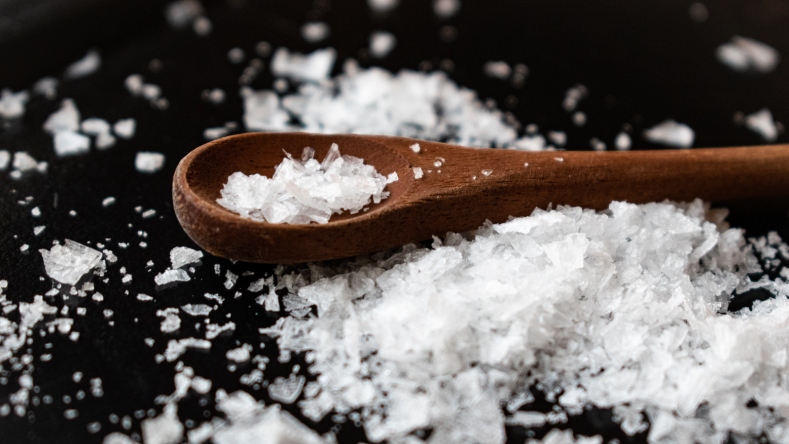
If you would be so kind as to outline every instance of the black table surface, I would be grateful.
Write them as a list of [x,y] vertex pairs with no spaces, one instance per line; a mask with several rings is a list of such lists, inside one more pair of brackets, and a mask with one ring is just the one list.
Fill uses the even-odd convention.
[[[230,298],[211,316],[212,322],[235,321],[237,330],[215,338],[210,352],[189,351],[181,359],[214,384],[210,394],[189,394],[179,405],[180,420],[198,422],[217,414],[213,402],[215,390],[245,390],[269,404],[267,391],[241,385],[238,377],[254,368],[249,362],[230,372],[224,352],[246,342],[271,359],[265,379],[287,374],[296,362],[305,366],[300,355],[287,364],[277,364],[276,344],[259,335],[256,329],[273,324],[277,316],[263,311],[249,292],[234,301],[232,293],[273,268],[206,256],[192,281],[161,290],[156,288],[152,277],[169,266],[169,251],[176,246],[196,247],[182,231],[172,211],[171,177],[180,158],[204,142],[202,130],[232,121],[241,123],[243,109],[237,81],[246,64],[228,63],[227,50],[240,46],[250,57],[259,41],[305,53],[329,45],[337,50],[336,76],[347,58],[356,58],[362,66],[381,66],[391,71],[446,69],[450,78],[512,114],[524,126],[535,122],[544,134],[550,130],[567,131],[570,150],[587,150],[594,136],[612,146],[614,137],[628,124],[632,129],[634,149],[660,149],[641,138],[642,130],[670,118],[690,125],[695,131],[697,148],[764,144],[760,136],[733,122],[734,113],[770,108],[777,121],[789,121],[789,63],[783,61],[772,74],[735,74],[715,59],[715,48],[735,35],[756,38],[789,55],[789,2],[777,0],[719,0],[709,3],[709,20],[697,24],[687,13],[692,1],[562,0],[464,0],[459,14],[443,21],[435,16],[428,0],[404,0],[388,15],[373,14],[364,0],[329,0],[205,1],[206,13],[215,27],[207,38],[168,28],[163,13],[165,2],[150,0],[8,0],[0,2],[0,88],[29,89],[41,76],[60,76],[66,66],[96,47],[104,60],[97,74],[61,83],[57,101],[33,96],[22,119],[1,122],[0,149],[27,152],[50,165],[46,175],[30,174],[17,181],[0,172],[0,278],[9,281],[8,299],[27,302],[53,288],[38,251],[64,239],[108,245],[120,259],[108,269],[109,284],[94,280],[105,300],[47,298],[56,307],[70,306],[78,341],[56,332],[39,337],[37,325],[33,342],[15,354],[31,353],[35,359],[23,369],[34,375],[35,397],[53,396],[53,404],[30,406],[25,416],[0,416],[0,443],[94,443],[113,430],[139,435],[141,418],[162,412],[155,396],[174,392],[173,364],[153,361],[170,339],[202,335],[188,318],[174,335],[161,333],[156,310],[191,303],[204,293],[220,293]],[[44,121],[66,97],[74,99],[83,117],[101,117],[111,122],[131,116],[137,120],[137,134],[110,149],[66,158],[55,157],[51,137],[41,129]],[[628,438],[611,419],[611,411],[592,409],[557,426],[624,442],[645,442],[645,434]],[[729,219],[754,237],[774,229],[787,238],[786,212],[734,210]],[[161,86],[170,108],[158,110],[124,90],[123,80],[134,72]],[[493,60],[527,64],[530,74],[522,89],[482,74],[483,63]],[[579,108],[589,116],[587,125],[578,129],[561,106],[566,89],[580,83],[591,91]],[[362,431],[351,424],[336,425],[328,418],[317,424],[303,418],[295,404],[283,407],[321,433],[334,428],[341,444],[366,440]],[[397,36],[397,48],[383,60],[372,61],[365,51],[371,31],[388,30]],[[168,156],[164,169],[154,174],[140,174],[133,166],[137,151],[158,151]],[[302,23],[317,20],[328,22],[332,36],[319,44],[306,43],[299,34]],[[8,381],[0,387],[0,406],[18,389],[18,372],[6,360],[0,373]],[[253,270],[229,293],[213,271],[215,263],[238,274]],[[202,90],[222,87],[228,98],[220,107],[201,100]],[[267,69],[250,85],[256,89],[271,88],[274,78]],[[109,421],[110,414],[133,417],[131,432]],[[527,434],[521,427],[507,427],[510,442],[522,442]],[[91,396],[89,379],[101,377],[104,395]],[[120,266],[134,276],[131,285],[121,284]],[[142,219],[137,206],[158,211],[154,218]],[[63,398],[83,390],[87,397],[65,404]],[[156,297],[150,304],[135,300],[138,292]],[[450,26],[458,33],[451,42],[441,37]],[[63,411],[78,408],[79,417],[66,420]],[[98,420],[100,432],[90,434],[86,425]],[[117,203],[105,209],[101,200],[114,195]],[[162,62],[160,72],[149,69],[153,58]],[[76,305],[88,308],[85,316],[74,315]],[[45,224],[44,233],[34,237],[33,227]],[[35,205],[42,209],[40,218],[30,216]],[[79,384],[71,378],[76,371],[85,375]],[[540,400],[534,405],[547,411],[551,405]],[[33,203],[23,206],[17,203],[30,195]],[[551,427],[533,430],[539,438]],[[49,362],[39,359],[45,352],[53,354]],[[144,343],[144,337],[156,340],[152,348]],[[23,243],[31,246],[27,254],[19,251]],[[114,310],[110,320],[103,315],[104,309]],[[782,133],[777,143],[786,143],[789,137]],[[146,239],[138,237],[138,229],[149,233]],[[18,322],[18,311],[8,317]]]

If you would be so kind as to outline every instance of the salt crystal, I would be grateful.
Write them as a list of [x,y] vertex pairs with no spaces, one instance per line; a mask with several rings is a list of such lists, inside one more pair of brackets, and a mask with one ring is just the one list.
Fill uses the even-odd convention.
[[644,136],[648,141],[662,145],[671,146],[682,148],[690,148],[693,144],[695,137],[694,131],[687,125],[671,120],[667,120],[651,128],[644,131]]
[[22,91],[15,93],[8,89],[3,89],[0,93],[0,117],[7,119],[11,119],[18,118],[24,115],[25,111],[25,105],[29,99],[29,95],[27,91]]
[[236,64],[242,63],[245,57],[245,52],[240,48],[236,47],[229,50],[227,54],[227,58],[231,63]]
[[165,285],[174,282],[182,281],[185,282],[191,279],[187,272],[182,269],[166,269],[168,270],[158,274],[154,279],[157,286]]
[[563,107],[567,112],[571,112],[576,110],[578,105],[581,100],[585,98],[588,94],[588,89],[584,85],[578,84],[571,88],[566,91],[563,103]]
[[512,70],[508,63],[503,61],[489,61],[484,64],[483,69],[484,74],[489,77],[496,78],[504,80],[510,77]]
[[37,94],[45,96],[46,98],[50,100],[54,99],[57,95],[57,88],[59,84],[59,79],[52,77],[45,77],[40,79],[35,83],[33,87],[33,91]]
[[205,394],[209,392],[212,386],[212,381],[195,375],[191,382],[191,387],[199,394]]
[[560,131],[552,131],[548,133],[548,137],[551,142],[559,146],[564,146],[567,142],[567,133]]
[[518,150],[535,151],[543,151],[546,147],[546,142],[545,138],[541,135],[538,134],[533,136],[524,136],[516,140],[511,147]]
[[214,140],[225,136],[230,132],[224,127],[218,127],[214,128],[209,128],[203,131],[203,135],[204,139],[209,140]]
[[141,301],[152,301],[154,298],[151,296],[146,294],[140,293],[137,295],[137,299]]
[[89,151],[90,145],[90,138],[79,133],[67,131],[63,131],[55,134],[54,137],[54,145],[55,151],[58,156],[66,156],[70,155],[83,154]]
[[390,11],[398,6],[400,0],[367,0],[368,6],[375,11],[380,13],[384,13]]
[[251,346],[247,344],[242,345],[242,346],[235,349],[229,350],[226,354],[227,359],[239,363],[245,362],[249,360],[250,356]]
[[158,171],[164,166],[165,157],[163,154],[155,152],[138,152],[135,159],[135,167],[138,171],[146,173],[153,173]]
[[392,172],[392,173],[388,175],[386,180],[386,184],[391,184],[389,183],[397,182],[399,179],[397,172]]
[[515,425],[527,428],[534,428],[541,427],[546,424],[547,420],[546,414],[537,412],[531,412],[515,411],[512,417],[506,419],[506,425],[515,426]]
[[161,96],[162,92],[160,86],[153,84],[143,84],[141,91],[141,95],[146,99],[153,101]]
[[580,111],[576,111],[572,116],[572,120],[573,124],[579,127],[581,127],[585,125],[587,121],[587,117],[585,113]]
[[22,151],[14,153],[12,167],[16,170],[22,172],[26,172],[37,168],[37,163],[35,159],[26,152]]
[[97,148],[104,149],[113,146],[115,143],[115,138],[111,133],[111,128],[108,122],[99,118],[89,118],[81,122],[81,131],[86,134],[97,136],[96,143]]
[[226,272],[226,280],[224,284],[225,288],[229,290],[230,289],[234,286],[239,276],[235,274],[228,270]]
[[737,36],[733,36],[730,43],[723,44],[717,48],[716,55],[719,61],[725,64],[735,71],[742,72],[750,70],[761,73],[768,73],[773,71],[780,61],[780,56],[777,50],[766,44],[753,39]]
[[330,36],[330,29],[328,24],[324,22],[308,22],[301,26],[301,35],[304,40],[310,43],[317,43],[324,40]]
[[481,173],[485,176],[490,176],[493,172],[492,170],[486,169],[487,170],[482,170]]
[[143,440],[145,444],[173,444],[180,443],[183,435],[184,428],[178,419],[177,412],[177,404],[167,404],[162,414],[156,417],[143,420],[141,425]]
[[455,15],[459,12],[461,5],[460,0],[433,0],[433,8],[434,12],[439,18],[443,19],[447,19]]
[[103,207],[107,207],[115,203],[116,201],[117,200],[113,197],[111,196],[102,200],[102,205]]
[[240,172],[232,174],[221,191],[222,198],[216,200],[219,204],[245,218],[273,223],[305,224],[312,222],[327,223],[331,215],[347,211],[354,214],[370,203],[377,203],[388,197],[389,193],[383,190],[387,179],[376,171],[373,166],[364,164],[363,159],[350,156],[341,156],[337,145],[333,144],[322,163],[310,158],[306,161],[299,161],[287,156],[278,167],[271,179],[255,174],[248,176]]
[[23,253],[28,251],[29,250],[29,246],[28,244],[24,244],[20,247],[20,251],[23,252]]
[[369,48],[372,56],[379,59],[386,57],[396,46],[397,40],[394,34],[384,31],[375,31],[370,35],[369,42]]
[[39,208],[40,207],[34,207],[31,211],[31,215],[34,217],[39,217],[41,216],[41,212]]
[[60,282],[71,285],[75,285],[83,275],[98,265],[102,257],[101,253],[91,248],[66,238],[65,245],[55,245],[49,251],[42,249],[40,251],[42,255],[47,274],[52,278]]
[[215,300],[220,304],[221,304],[224,302],[224,298],[220,296],[217,294],[205,293],[204,296],[205,298]]
[[291,374],[289,378],[277,377],[268,387],[269,396],[275,401],[287,404],[293,403],[301,393],[303,387],[306,380],[305,376]]
[[101,67],[101,58],[99,54],[96,50],[90,50],[84,57],[68,66],[64,74],[65,79],[74,79],[84,77],[94,73]]
[[165,17],[169,25],[175,29],[183,29],[187,27],[198,17],[204,15],[204,8],[199,0],[178,0],[168,4],[165,9]]
[[157,310],[156,315],[165,318],[162,322],[160,327],[161,331],[165,333],[169,333],[177,330],[180,328],[181,322],[180,318],[178,316],[178,308],[168,308],[164,310]]
[[410,146],[411,150],[415,152],[415,153],[419,153],[421,150],[420,144],[416,143]]
[[181,310],[192,316],[206,316],[210,313],[212,309],[210,306],[203,304],[186,304],[188,305],[181,306]]
[[147,219],[154,216],[156,214],[156,210],[152,209],[151,209],[144,211],[141,215],[141,216],[143,219]]
[[0,171],[7,169],[8,166],[10,162],[11,157],[9,151],[5,150],[0,150]]
[[199,262],[203,255],[202,251],[196,250],[186,247],[176,247],[171,250],[170,254],[171,268],[173,269],[177,269],[190,264]]
[[264,91],[256,92],[247,87],[240,89],[240,94],[244,100],[244,120],[247,130],[254,131],[274,131],[287,129],[290,116],[285,110],[281,109],[280,100],[276,93],[269,91]]
[[316,82],[327,79],[334,64],[336,56],[336,51],[332,48],[317,50],[308,55],[304,55],[297,53],[292,54],[285,48],[279,48],[275,53],[271,61],[271,69],[273,74],[277,76],[287,77],[294,80]]
[[412,168],[414,175],[415,179],[420,179],[423,177],[423,173],[422,168],[418,167],[414,167]]
[[60,109],[48,117],[43,126],[44,130],[53,135],[62,132],[75,132],[79,130],[80,122],[80,115],[73,100],[69,99],[64,99],[61,103]]
[[118,120],[113,126],[113,130],[115,134],[124,139],[129,139],[133,137],[135,133],[136,127],[136,120],[132,118]]
[[632,144],[630,136],[624,132],[620,132],[616,137],[614,143],[615,148],[621,151],[630,149]]
[[745,117],[745,124],[747,128],[757,133],[767,142],[774,142],[778,136],[778,129],[775,122],[774,122],[772,114],[769,109],[763,109]]

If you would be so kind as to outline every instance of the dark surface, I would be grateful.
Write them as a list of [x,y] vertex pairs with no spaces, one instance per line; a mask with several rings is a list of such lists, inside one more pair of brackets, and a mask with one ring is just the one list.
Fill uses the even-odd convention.
[[[734,113],[770,108],[778,121],[789,119],[789,63],[784,62],[770,75],[735,74],[714,60],[715,48],[736,33],[769,43],[785,55],[789,55],[789,2],[774,0],[719,0],[710,4],[710,20],[700,25],[688,17],[689,1],[637,2],[622,0],[465,1],[459,15],[445,22],[434,17],[428,1],[406,0],[388,16],[374,16],[362,0],[289,0],[210,2],[206,6],[215,31],[205,38],[167,28],[159,1],[0,1],[0,88],[25,89],[43,75],[56,75],[92,47],[100,49],[104,62],[98,74],[61,84],[58,97],[74,98],[84,118],[97,116],[111,121],[132,116],[139,122],[136,136],[108,150],[58,160],[41,125],[60,102],[33,97],[22,120],[4,123],[0,136],[0,150],[25,151],[51,164],[47,175],[30,174],[17,182],[0,173],[0,278],[10,282],[6,293],[12,301],[28,301],[52,288],[37,250],[67,238],[86,243],[105,242],[120,259],[108,270],[109,284],[94,280],[105,300],[48,298],[49,304],[87,307],[86,317],[68,313],[81,335],[77,343],[58,333],[37,336],[29,346],[37,398],[51,394],[55,403],[30,407],[26,417],[0,417],[0,443],[94,443],[122,426],[109,422],[110,413],[134,418],[131,433],[139,433],[140,417],[161,412],[153,398],[173,391],[173,365],[153,363],[169,339],[202,335],[187,315],[176,335],[162,335],[155,310],[193,302],[204,293],[219,293],[230,298],[210,316],[213,323],[236,322],[236,332],[215,338],[210,354],[191,350],[181,358],[201,376],[212,379],[215,387],[204,398],[192,392],[178,407],[181,421],[214,415],[213,391],[243,389],[269,403],[266,389],[254,390],[239,383],[239,376],[252,370],[249,362],[230,373],[224,352],[245,342],[272,359],[265,379],[287,374],[300,358],[278,365],[272,341],[261,351],[257,328],[273,323],[276,318],[263,312],[248,292],[236,300],[222,285],[225,271],[255,271],[257,275],[240,278],[236,288],[244,288],[270,268],[205,257],[193,281],[157,291],[152,277],[167,267],[169,251],[176,246],[193,246],[176,221],[171,208],[170,183],[178,159],[203,142],[202,130],[242,118],[237,79],[245,66],[227,63],[226,52],[237,45],[251,55],[258,40],[304,52],[328,45],[338,49],[337,74],[347,57],[358,57],[364,67],[372,63],[364,56],[370,31],[380,28],[397,34],[398,48],[378,65],[391,70],[447,67],[452,60],[451,79],[493,100],[524,124],[537,123],[542,131],[567,130],[570,149],[589,149],[589,138],[597,137],[609,144],[626,123],[633,127],[635,149],[654,148],[640,137],[641,130],[671,117],[696,129],[696,146],[717,147],[764,143],[757,135],[732,123]],[[610,412],[593,409],[559,426],[587,435],[598,433],[625,442],[644,442],[644,436],[626,437],[610,419]],[[774,229],[787,239],[786,212],[761,214],[743,209],[729,219],[755,236]],[[154,110],[144,99],[130,97],[122,82],[131,73],[142,73],[148,81],[160,85],[171,106],[165,111]],[[523,89],[481,75],[483,62],[501,59],[530,66],[530,75]],[[560,106],[566,89],[580,82],[592,91],[579,107],[590,117],[587,126],[576,129]],[[133,165],[136,151],[159,151],[168,155],[164,170],[150,176],[136,172]],[[322,45],[307,44],[299,36],[299,26],[306,20],[327,20],[333,35]],[[338,427],[339,442],[355,443],[365,438],[351,423],[335,426],[328,417],[319,424],[304,422],[321,432]],[[18,375],[6,360],[1,375],[10,379],[0,387],[0,406],[17,390]],[[229,96],[221,107],[201,101],[202,89],[223,87]],[[103,379],[104,395],[98,399],[90,394],[90,378]],[[273,78],[266,70],[250,85],[257,89],[269,88]],[[441,41],[441,27],[454,26],[458,37],[454,42]],[[520,442],[527,436],[522,428],[507,428],[512,442]],[[157,217],[142,220],[135,207],[156,208]],[[130,286],[120,284],[122,265],[135,277]],[[62,414],[66,408],[79,408],[79,417],[68,421]],[[134,298],[138,292],[153,295],[156,301],[143,304]],[[160,73],[149,71],[149,61],[156,58],[164,63]],[[81,389],[88,395],[64,405],[63,395],[74,396]],[[87,423],[101,421],[101,432],[88,434]],[[101,200],[115,195],[116,204],[103,209]],[[104,309],[114,310],[113,325],[101,314]],[[33,237],[33,226],[47,225],[41,236]],[[29,212],[36,205],[44,214],[36,220]],[[78,384],[70,376],[78,370],[86,375]],[[34,201],[28,206],[16,204],[29,195]],[[214,275],[213,265],[221,264],[223,277]],[[21,244],[30,244],[30,254],[19,253]],[[142,340],[147,337],[157,340],[151,349]],[[148,232],[148,239],[137,238],[138,229]],[[51,361],[40,361],[42,353],[52,353]],[[128,249],[119,249],[117,242],[130,242]],[[156,263],[152,270],[144,266],[149,259]],[[298,417],[298,407],[284,406]],[[549,427],[533,431],[541,437]],[[17,322],[18,311],[8,316]],[[777,142],[789,141],[784,133]]]

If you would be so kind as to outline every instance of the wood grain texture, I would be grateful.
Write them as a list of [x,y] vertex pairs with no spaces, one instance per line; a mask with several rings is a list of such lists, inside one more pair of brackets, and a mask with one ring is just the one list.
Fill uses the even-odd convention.
[[[509,216],[527,216],[536,208],[547,208],[550,204],[605,209],[612,200],[642,203],[665,200],[686,201],[698,198],[710,201],[739,201],[757,198],[789,198],[789,145],[706,149],[622,152],[534,152],[469,148],[397,137],[292,133],[249,133],[215,140],[194,150],[180,162],[172,182],[175,213],[188,236],[212,255],[243,261],[263,263],[295,263],[333,259],[369,253],[447,233],[475,229],[487,220],[497,223],[506,221]],[[215,203],[229,175],[237,171],[271,176],[287,150],[297,158],[305,146],[313,147],[321,160],[332,143],[338,143],[341,153],[363,158],[385,176],[396,170],[400,180],[387,186],[390,198],[357,215],[336,215],[326,224],[295,225],[262,223],[242,218]],[[423,168],[423,179],[414,179],[413,167]],[[422,152],[416,153],[408,147],[419,142]]]

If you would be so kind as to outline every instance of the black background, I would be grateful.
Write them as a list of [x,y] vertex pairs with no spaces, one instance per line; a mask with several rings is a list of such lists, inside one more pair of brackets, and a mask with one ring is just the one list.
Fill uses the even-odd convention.
[[[340,74],[343,60],[356,57],[363,66],[378,65],[390,70],[446,68],[451,60],[450,78],[515,115],[523,125],[536,123],[542,132],[561,130],[569,133],[568,149],[586,150],[594,136],[611,145],[625,124],[631,125],[634,149],[657,149],[642,139],[641,131],[670,117],[695,129],[697,148],[763,144],[757,135],[733,123],[733,114],[769,108],[778,121],[789,121],[789,63],[783,61],[774,72],[764,75],[734,73],[715,60],[715,48],[736,34],[764,41],[789,56],[789,2],[776,0],[718,0],[709,3],[709,21],[697,24],[688,17],[690,1],[576,0],[465,0],[458,15],[442,21],[433,14],[430,1],[403,0],[397,9],[386,15],[372,13],[363,0],[285,0],[204,2],[215,29],[206,37],[167,28],[163,13],[165,2],[152,0],[64,1],[0,0],[0,88],[29,89],[36,80],[47,75],[59,76],[67,65],[97,47],[104,61],[96,75],[61,83],[57,101],[33,96],[22,119],[2,122],[0,149],[26,152],[51,164],[47,175],[32,173],[17,181],[0,172],[0,279],[9,280],[8,299],[27,302],[53,288],[38,251],[64,239],[107,244],[120,259],[108,269],[109,284],[93,279],[105,300],[46,298],[54,306],[69,305],[80,337],[76,343],[61,334],[34,335],[32,373],[39,397],[51,394],[56,402],[29,408],[28,415],[0,417],[0,443],[91,443],[122,427],[109,423],[109,415],[159,414],[153,398],[174,391],[172,363],[154,364],[154,354],[163,352],[168,339],[204,335],[194,330],[194,319],[182,314],[182,328],[173,335],[161,334],[155,310],[204,301],[202,293],[219,293],[230,299],[211,315],[212,322],[235,321],[237,330],[214,339],[211,353],[189,350],[181,359],[199,375],[213,380],[213,391],[204,397],[191,392],[179,405],[180,419],[199,422],[212,415],[215,389],[244,390],[269,403],[266,389],[254,390],[237,381],[254,367],[247,362],[231,373],[223,353],[245,342],[254,346],[253,353],[271,356],[265,379],[287,374],[300,358],[278,365],[273,341],[260,351],[257,328],[272,324],[277,317],[263,312],[248,292],[234,301],[231,294],[272,268],[206,257],[191,282],[157,290],[152,277],[169,266],[169,251],[176,246],[194,246],[179,227],[172,211],[170,191],[172,173],[181,157],[204,142],[202,130],[232,121],[241,123],[242,103],[237,93],[238,79],[260,40],[305,53],[329,45],[339,51],[333,74]],[[138,134],[108,150],[56,159],[50,138],[40,127],[64,97],[74,98],[83,118],[100,117],[110,121],[134,116]],[[626,437],[610,419],[610,411],[593,409],[557,427],[633,442],[643,442],[646,436]],[[756,236],[774,229],[787,238],[786,213],[734,210],[729,220]],[[131,73],[141,73],[147,81],[161,86],[170,108],[159,111],[124,90],[123,81]],[[481,66],[491,59],[526,64],[531,71],[523,89],[483,75]],[[591,90],[579,108],[588,115],[588,125],[577,129],[561,106],[566,89],[580,82]],[[370,61],[365,50],[372,30],[391,30],[398,38],[395,50],[382,61]],[[133,164],[136,151],[160,151],[168,156],[164,169],[152,175],[137,173]],[[322,19],[332,26],[329,40],[311,45],[299,37],[302,23]],[[0,387],[0,406],[17,390],[18,373],[6,361],[1,374],[10,380]],[[228,98],[220,107],[203,101],[199,93],[208,88],[224,88]],[[365,439],[360,430],[347,423],[338,428],[338,441],[352,443]],[[229,292],[222,285],[227,268],[236,273],[255,271]],[[247,52],[246,62],[236,66],[227,62],[227,50],[241,46]],[[98,399],[90,395],[89,378],[102,377],[105,395]],[[256,89],[270,88],[274,79],[266,68],[251,86]],[[511,442],[522,442],[526,434],[522,428],[507,428]],[[455,41],[442,40],[441,28],[448,25],[458,30]],[[322,433],[335,426],[329,418],[319,424],[303,421]],[[87,391],[86,399],[63,404],[62,396]],[[143,220],[135,207],[157,209],[156,217]],[[120,283],[122,265],[135,277],[129,286]],[[79,408],[79,417],[68,421],[62,414],[66,408]],[[101,432],[88,434],[87,423],[101,421]],[[155,296],[155,302],[136,301],[137,292]],[[151,59],[162,61],[161,72],[148,70]],[[114,310],[113,325],[101,314],[104,309]],[[111,195],[118,201],[106,209],[100,203]],[[87,306],[87,316],[74,315],[75,306]],[[47,225],[41,236],[33,237],[33,226]],[[76,370],[86,374],[79,384],[70,377]],[[38,205],[42,217],[33,219],[29,211]],[[52,361],[41,362],[39,355],[52,352]],[[132,433],[139,433],[140,418],[134,418]],[[216,263],[222,266],[222,277],[212,273]],[[152,348],[143,343],[147,337],[157,340]],[[32,195],[28,207],[16,202]],[[30,244],[30,253],[19,252],[22,244]],[[146,240],[136,236],[139,229],[148,232]],[[119,249],[117,242],[129,242],[129,249]],[[755,295],[746,295],[738,303],[744,305]],[[538,401],[537,405],[547,411],[551,405]],[[284,407],[299,417],[298,407]],[[534,430],[539,438],[550,428]],[[17,311],[8,316],[18,322]]]

